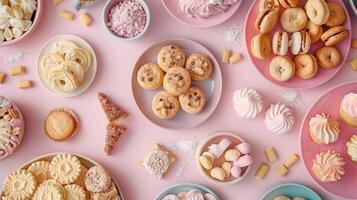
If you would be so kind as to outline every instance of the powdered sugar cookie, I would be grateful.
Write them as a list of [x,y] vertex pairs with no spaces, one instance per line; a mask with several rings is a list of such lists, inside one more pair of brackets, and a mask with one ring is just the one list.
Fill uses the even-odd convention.
[[110,188],[111,184],[111,177],[109,173],[102,167],[98,166],[93,166],[95,167],[91,167],[87,172],[85,178],[85,185],[87,190],[91,192],[95,192],[98,193],[107,191]]
[[121,200],[121,198],[118,193],[118,191],[114,183],[112,182],[110,187],[107,191],[99,193],[90,193],[90,196],[91,200]]
[[86,197],[86,192],[81,186],[74,184],[69,184],[71,185],[67,185],[64,187],[66,192],[66,200],[86,200],[87,196]]
[[183,49],[180,48],[174,45],[170,45],[163,47],[158,54],[157,62],[164,72],[167,72],[170,68],[175,67],[183,67],[185,63],[185,55]]
[[34,194],[32,199],[35,200],[46,200],[44,199],[53,200],[64,200],[65,198],[62,188],[62,186],[54,181],[50,180],[47,180],[38,186]]
[[65,57],[64,57],[66,61],[73,61],[79,63],[82,67],[85,73],[86,72],[91,68],[92,63],[92,59],[90,54],[86,49],[82,48],[75,48],[69,50],[65,53]]
[[12,173],[6,178],[3,187],[3,194],[11,199],[15,199],[24,200],[30,198],[35,191],[37,185],[36,182],[35,178],[31,173],[24,170],[20,170]]
[[50,169],[49,169],[51,177],[56,181],[62,184],[68,184],[72,183],[76,180],[77,180],[80,174],[81,166],[81,164],[79,160],[76,156],[69,154],[62,153],[64,154],[59,154],[53,158],[53,159],[50,164]]
[[50,178],[49,167],[50,169],[50,163],[46,161],[38,161],[33,163],[28,167],[27,171],[32,173],[35,176],[37,184],[40,184],[46,180]]

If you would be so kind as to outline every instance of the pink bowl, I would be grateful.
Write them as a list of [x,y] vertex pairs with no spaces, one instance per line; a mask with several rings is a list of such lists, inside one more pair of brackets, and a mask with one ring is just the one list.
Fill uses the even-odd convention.
[[14,39],[10,41],[6,41],[2,43],[0,43],[0,47],[3,47],[11,45],[16,43],[26,38],[35,30],[39,23],[41,18],[42,14],[43,1],[41,0],[37,0],[37,10],[35,12],[35,16],[32,18],[34,19],[31,26],[29,30],[24,33],[23,35],[18,38]]

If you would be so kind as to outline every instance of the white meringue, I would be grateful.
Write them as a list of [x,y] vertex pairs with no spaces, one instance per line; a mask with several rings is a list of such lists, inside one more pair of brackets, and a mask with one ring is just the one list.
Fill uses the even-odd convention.
[[10,18],[14,17],[12,8],[6,5],[0,5],[0,17],[3,17]]
[[18,19],[22,19],[24,16],[24,12],[21,8],[20,6],[14,5],[16,6],[12,6],[13,13],[14,17]]
[[283,104],[279,103],[275,104],[272,104],[270,108],[266,113],[266,116],[264,121],[267,128],[274,133],[278,135],[281,135],[286,133],[292,129],[294,124],[294,117],[293,112],[290,108]]
[[323,113],[321,114],[316,114],[316,116],[311,118],[309,122],[310,132],[313,138],[321,143],[325,144],[329,144],[337,141],[340,132],[339,125],[338,121],[330,116],[330,115]]
[[9,41],[13,39],[13,35],[11,29],[10,28],[6,28],[4,31],[4,36],[7,42],[8,41]]
[[21,0],[20,6],[25,13],[29,14],[33,14],[33,13],[37,8],[37,1],[35,0]]
[[251,88],[245,88],[235,91],[234,93],[232,101],[233,101],[234,108],[236,112],[240,117],[245,118],[255,118],[257,114],[261,112],[263,108],[263,98],[261,94],[256,90]]
[[22,25],[21,30],[26,31],[28,31],[30,28],[32,24],[32,21],[30,20],[24,20],[23,23],[23,27]]
[[13,37],[16,38],[18,38],[23,35],[23,31],[19,28],[12,28]]
[[0,29],[3,30],[9,27],[10,25],[9,18],[4,17],[0,17]]
[[15,18],[11,18],[9,21],[12,27],[16,28],[20,28],[24,26],[24,24],[23,20]]

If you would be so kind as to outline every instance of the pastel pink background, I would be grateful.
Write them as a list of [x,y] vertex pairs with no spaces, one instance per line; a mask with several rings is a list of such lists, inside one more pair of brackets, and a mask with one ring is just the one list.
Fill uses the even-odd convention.
[[[337,84],[356,79],[357,73],[351,71],[347,65],[330,81],[320,87],[300,92],[306,104],[302,106],[292,106],[296,114],[296,126],[289,134],[282,136],[276,136],[266,130],[263,123],[264,114],[260,114],[255,120],[245,120],[240,118],[234,113],[231,101],[232,94],[236,89],[248,86],[256,88],[264,95],[267,109],[270,102],[275,102],[281,100],[278,94],[282,89],[263,78],[249,61],[243,46],[239,48],[224,41],[223,31],[235,23],[242,24],[244,20],[251,1],[246,0],[236,14],[226,23],[216,27],[205,29],[196,29],[185,27],[174,20],[164,9],[159,0],[149,0],[149,6],[152,12],[152,23],[146,35],[141,40],[129,42],[119,42],[106,33],[101,23],[101,14],[102,4],[88,11],[96,21],[91,27],[85,27],[79,22],[78,17],[72,22],[62,20],[58,16],[58,12],[62,9],[70,9],[70,2],[66,1],[55,8],[49,1],[45,0],[43,17],[38,27],[30,37],[18,44],[0,49],[1,71],[7,71],[8,66],[3,62],[7,56],[22,50],[26,52],[25,59],[17,63],[27,66],[27,72],[25,76],[13,77],[7,76],[6,83],[0,86],[0,94],[14,100],[22,110],[26,120],[27,129],[23,144],[14,155],[0,162],[0,182],[2,183],[7,174],[16,169],[25,162],[43,154],[60,151],[72,152],[82,154],[99,162],[108,168],[120,185],[127,200],[144,200],[151,199],[163,189],[170,185],[182,182],[192,182],[204,185],[215,191],[223,200],[252,199],[257,199],[268,189],[280,183],[293,182],[301,183],[311,187],[319,193],[323,199],[332,200],[338,200],[342,199],[323,192],[307,175],[301,161],[292,167],[288,175],[282,179],[272,168],[264,181],[255,180],[254,174],[259,164],[265,160],[263,149],[268,146],[274,146],[279,154],[280,163],[293,152],[299,153],[299,146],[298,141],[300,124],[305,112],[315,99],[319,97],[323,92]],[[223,89],[222,98],[215,113],[204,124],[191,130],[181,131],[165,130],[154,125],[141,114],[133,99],[130,86],[131,71],[137,59],[143,51],[154,43],[170,37],[182,37],[196,40],[210,49],[218,59],[223,48],[230,48],[243,53],[243,61],[235,65],[221,65],[223,76]],[[187,138],[188,133],[200,140],[219,130],[229,130],[237,133],[254,146],[255,163],[247,177],[239,183],[231,186],[218,186],[210,183],[199,173],[194,158],[189,156],[179,156],[187,162],[183,176],[176,178],[177,164],[170,172],[166,178],[159,180],[147,173],[139,164],[139,160],[151,143],[157,142],[162,143],[174,142],[176,138]],[[68,98],[61,98],[48,94],[37,79],[36,72],[36,57],[41,47],[50,37],[65,33],[75,34],[87,40],[92,46],[96,52],[98,60],[98,72],[93,85],[84,93],[78,97]],[[103,149],[105,134],[105,119],[95,93],[99,91],[106,93],[128,110],[131,115],[125,122],[129,130],[121,138],[112,157],[105,156]],[[68,107],[74,110],[80,118],[82,124],[80,133],[74,137],[62,143],[55,143],[43,134],[43,122],[46,115],[50,110],[58,107]],[[26,90],[20,90],[16,88],[16,83],[22,79],[32,79],[35,83],[34,88]],[[349,57],[357,57],[357,50],[353,49]],[[351,22],[356,24],[357,19],[354,15]],[[278,162],[271,165],[274,169]]]

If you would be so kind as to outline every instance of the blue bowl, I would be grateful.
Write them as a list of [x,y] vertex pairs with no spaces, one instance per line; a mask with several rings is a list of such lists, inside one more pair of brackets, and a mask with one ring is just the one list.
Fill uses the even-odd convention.
[[288,183],[286,184],[282,184],[274,187],[267,191],[260,199],[261,200],[272,200],[277,197],[281,195],[283,195],[291,198],[296,197],[302,197],[308,200],[322,200],[320,196],[315,192],[311,189],[303,185],[292,183]]
[[177,195],[177,194],[181,192],[186,192],[195,189],[200,191],[204,193],[209,193],[213,195],[219,200],[221,199],[211,190],[203,186],[197,184],[189,183],[179,183],[181,184],[174,185],[169,187],[165,189],[157,195],[154,199],[155,200],[162,200],[166,195],[173,194]]

